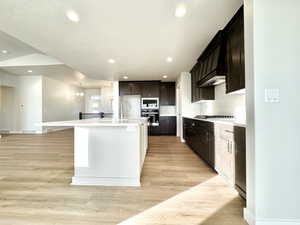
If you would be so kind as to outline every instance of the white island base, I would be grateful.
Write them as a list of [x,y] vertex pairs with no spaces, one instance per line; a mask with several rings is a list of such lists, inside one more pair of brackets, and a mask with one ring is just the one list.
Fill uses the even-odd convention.
[[74,175],[72,178],[72,185],[89,185],[112,186],[140,186],[140,178],[148,143],[148,135],[147,120],[142,119],[138,120],[115,121],[101,120],[95,120],[70,121],[62,122],[43,123],[43,126],[74,126]]

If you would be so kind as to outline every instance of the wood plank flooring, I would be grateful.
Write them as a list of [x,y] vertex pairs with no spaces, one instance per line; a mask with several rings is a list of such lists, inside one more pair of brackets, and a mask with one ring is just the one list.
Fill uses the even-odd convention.
[[192,225],[209,224],[220,225],[227,224],[242,225],[246,224],[242,218],[242,210],[244,203],[234,190],[228,187],[219,176],[209,168],[184,144],[176,137],[150,137],[150,148],[146,158],[142,176],[142,187],[138,188],[128,187],[95,187],[69,186],[73,172],[73,130],[67,130],[41,135],[10,135],[0,138],[0,225],[110,225],[117,224],[130,225],[181,225],[185,224]]

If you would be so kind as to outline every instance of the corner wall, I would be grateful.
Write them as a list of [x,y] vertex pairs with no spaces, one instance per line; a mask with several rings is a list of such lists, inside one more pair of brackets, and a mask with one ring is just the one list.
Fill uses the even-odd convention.
[[[300,37],[299,26],[300,16],[299,12],[300,6],[300,1],[296,0],[246,0],[245,5],[245,42],[247,102],[247,192],[248,199],[245,214],[247,221],[252,225],[300,225],[300,209],[299,205],[300,199],[300,181],[299,177],[300,165],[299,129],[300,125],[299,114],[300,116],[299,87],[300,80],[299,71],[299,63]],[[280,96],[279,102],[265,102],[265,89],[274,89],[279,90]]]
[[20,76],[12,75],[3,71],[0,72],[1,95],[0,112],[1,116],[0,121],[0,132],[19,133],[42,133],[41,127],[35,124],[42,122],[42,87],[41,76]]

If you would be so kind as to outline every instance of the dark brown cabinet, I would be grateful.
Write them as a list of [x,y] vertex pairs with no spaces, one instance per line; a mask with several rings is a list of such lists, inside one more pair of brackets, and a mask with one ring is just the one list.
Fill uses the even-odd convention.
[[176,100],[175,94],[176,96],[175,89],[175,82],[162,82],[160,85],[160,105],[162,106],[175,105],[175,98]]
[[209,122],[184,118],[183,121],[183,136],[186,141],[186,142],[196,154],[200,157],[213,168],[214,168],[215,163],[214,136],[214,124]]
[[226,74],[226,65],[225,61],[226,51],[225,39],[223,31],[218,31],[214,38],[212,40],[206,48],[201,55],[198,60],[199,67],[198,84],[199,87],[212,86],[216,81],[216,77],[221,77],[225,78]]
[[239,193],[246,199],[246,128],[242,127],[235,126],[234,129],[235,152],[235,186]]
[[120,96],[127,95],[140,95],[142,91],[142,83],[138,82],[119,82],[119,94]]
[[191,73],[191,101],[194,102],[200,101],[203,100],[214,100],[215,98],[215,96],[214,87],[199,87],[198,85],[199,77],[201,73],[200,68],[201,70],[200,63],[197,63],[192,69],[190,73]]
[[147,82],[142,82],[142,94],[141,92],[142,97],[146,98],[149,97],[160,97],[160,82],[158,81],[151,81]]
[[127,95],[140,95],[143,97],[160,97],[160,81],[120,81],[119,84],[119,94],[120,96]]
[[160,126],[150,126],[148,127],[149,131],[148,131],[150,136],[160,136]]
[[226,65],[227,69],[226,84],[226,92],[228,93],[236,91],[245,88],[245,75],[244,44],[244,15],[243,8],[242,6],[232,19],[224,29],[226,37]]
[[159,121],[160,125],[159,124],[160,130],[160,135],[176,135],[176,117],[174,116],[161,116]]
[[228,124],[216,123],[188,118],[183,118],[183,138],[191,149],[214,169],[233,187],[235,187],[242,197],[246,199],[246,127],[236,126]]

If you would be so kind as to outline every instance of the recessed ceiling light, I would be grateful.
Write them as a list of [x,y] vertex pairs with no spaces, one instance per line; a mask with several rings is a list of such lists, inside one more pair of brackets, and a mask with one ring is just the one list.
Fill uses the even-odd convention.
[[3,54],[7,54],[9,52],[7,50],[3,50],[1,51]]
[[114,64],[115,62],[115,60],[113,59],[109,59],[108,61],[109,63]]
[[26,71],[29,73],[30,73],[34,72],[31,70]]
[[179,4],[181,5],[178,5],[175,11],[175,16],[179,18],[181,18],[185,16],[186,12],[186,6],[183,4]]
[[169,76],[166,75],[164,75],[163,78],[165,79]]
[[172,62],[173,60],[173,58],[171,57],[167,57],[166,60],[168,62]]
[[127,80],[128,78],[128,76],[123,76],[123,78]]
[[72,10],[70,10],[66,12],[66,15],[69,20],[73,22],[79,22],[80,19],[78,13]]

